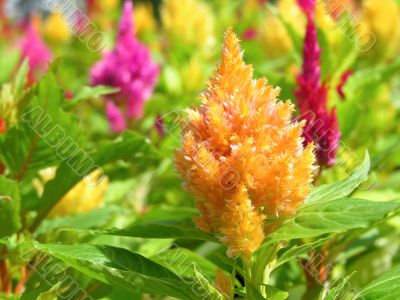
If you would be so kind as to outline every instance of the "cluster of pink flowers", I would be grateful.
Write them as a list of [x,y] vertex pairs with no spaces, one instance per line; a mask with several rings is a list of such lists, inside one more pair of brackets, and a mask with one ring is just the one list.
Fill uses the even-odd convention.
[[105,85],[120,88],[118,92],[107,97],[106,111],[111,127],[114,132],[122,132],[126,127],[127,120],[142,117],[144,102],[148,100],[152,94],[158,78],[159,68],[152,60],[148,49],[136,39],[134,32],[133,15],[133,5],[131,1],[127,0],[124,5],[123,15],[120,24],[116,44],[113,50],[106,53],[101,61],[94,65],[91,71],[91,85]]
[[40,34],[33,21],[31,21],[24,25],[26,33],[20,45],[22,57],[28,60],[29,68],[29,83],[32,83],[36,81],[36,76],[38,72],[44,72],[47,68],[52,56],[50,51],[46,45],[41,38]]
[[341,135],[338,127],[338,123],[335,109],[329,109],[327,101],[328,95],[328,91],[326,85],[321,81],[320,62],[320,56],[321,50],[318,44],[317,35],[317,30],[314,18],[315,4],[315,0],[298,0],[298,4],[307,16],[307,25],[303,53],[303,60],[302,71],[297,80],[298,86],[295,92],[300,113],[300,119],[307,122],[303,135],[305,140],[305,144],[315,142],[317,158],[320,165],[331,166],[336,162],[336,148],[338,147],[339,141]]

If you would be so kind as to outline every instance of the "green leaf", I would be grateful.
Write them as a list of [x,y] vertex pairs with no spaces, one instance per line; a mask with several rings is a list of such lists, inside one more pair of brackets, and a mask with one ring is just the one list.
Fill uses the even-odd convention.
[[12,235],[20,229],[21,225],[19,214],[20,210],[20,195],[17,183],[2,176],[0,176],[0,234],[0,238]]
[[3,46],[5,45],[1,45],[0,49],[1,53],[0,60],[0,68],[1,72],[0,77],[0,83],[3,83],[9,80],[18,63],[20,59],[20,53],[14,49],[10,52],[9,45]]
[[61,106],[64,99],[62,92],[58,87],[53,75],[50,71],[37,85],[34,86],[21,102],[23,107],[21,115],[22,121],[7,131],[0,139],[0,157],[3,162],[10,172],[11,176],[19,181],[25,178],[29,178],[36,174],[41,169],[59,164],[62,160],[68,160],[70,154],[84,146],[85,138],[75,118],[61,109]]
[[[388,83],[393,76],[399,72],[400,68],[400,59],[398,58],[387,64],[375,65],[372,67],[356,71],[349,79],[343,89],[346,96],[346,101],[337,102],[337,112],[339,119],[340,130],[342,134],[342,139],[353,133],[357,132],[359,135],[359,130],[354,130],[355,127],[364,125],[361,122],[367,107],[374,107],[370,100],[374,99],[382,85]],[[357,136],[357,138],[362,138],[362,136]]]
[[312,204],[319,201],[325,201],[337,199],[348,196],[362,183],[367,180],[370,167],[370,158],[367,152],[363,161],[360,166],[356,168],[352,174],[346,179],[340,182],[329,184],[322,185],[317,187],[312,190],[310,194],[306,200],[305,206]]
[[111,87],[99,85],[94,87],[88,86],[83,87],[82,89],[78,91],[70,101],[65,102],[64,107],[68,109],[73,107],[82,101],[85,101],[91,99],[95,99],[105,95],[107,95],[115,93],[119,91],[119,89]]
[[193,266],[194,264],[199,271],[203,274],[209,278],[214,278],[217,270],[217,266],[205,258],[187,249],[183,248],[177,248],[171,250],[165,251],[154,256],[150,259],[156,262],[173,271],[177,274],[186,278],[195,278],[196,276]]
[[182,299],[188,299],[199,300],[199,293],[203,293],[205,285],[203,281],[199,282],[195,282],[187,280],[162,266],[140,255],[124,249],[107,246],[91,245],[46,245],[35,243],[29,243],[24,246],[28,249],[34,249],[39,252],[44,253],[62,261],[75,269],[92,278],[115,287],[128,290],[135,292],[147,293],[159,295],[166,295]]
[[194,239],[212,241],[217,241],[217,239],[211,235],[205,233],[201,231],[195,227],[192,221],[188,220],[181,220],[177,221],[173,220],[162,221],[142,224],[135,224],[132,226],[125,229],[117,229],[106,231],[101,232],[109,235],[126,236],[130,237],[147,238],[171,238],[175,239],[180,238]]
[[346,95],[353,95],[357,96],[362,90],[369,87],[373,85],[377,85],[383,82],[387,82],[390,78],[399,72],[400,68],[400,59],[398,58],[389,64],[374,65],[373,67],[368,68],[359,70],[350,77],[348,82],[344,88]]
[[367,300],[377,300],[375,299],[384,300],[400,299],[400,265],[397,265],[380,277],[373,281],[364,288],[354,299]]
[[269,244],[277,241],[286,240],[315,237],[331,233],[339,233],[358,228],[366,228],[371,224],[383,218],[389,213],[394,211],[400,207],[400,202],[376,202],[367,200],[351,198],[342,198],[322,202],[322,201],[313,202],[300,209],[293,217],[285,221],[282,226],[268,236],[265,244]]
[[331,239],[331,236],[328,237],[319,239],[310,243],[307,243],[302,245],[291,247],[289,246],[282,250],[278,253],[278,257],[276,262],[273,266],[274,269],[280,266],[285,263],[290,261],[296,258],[300,258],[306,256],[309,252],[310,250],[315,249],[323,245],[329,240]]
[[267,299],[270,300],[284,300],[288,298],[289,294],[288,292],[284,291],[281,290],[275,287],[268,285],[266,287]]
[[84,229],[88,229],[97,228],[105,225],[109,222],[112,217],[123,210],[115,206],[107,206],[109,207],[100,208],[89,212],[76,215],[63,217],[59,217],[52,219],[45,220],[35,232],[35,236],[43,234],[47,234],[51,231],[57,229],[63,228]]
[[119,160],[123,160],[140,165],[151,165],[158,161],[161,156],[150,144],[144,137],[132,132],[126,132],[114,142],[109,142],[99,147],[98,151],[90,155],[84,152],[80,152],[75,156],[62,164],[57,170],[56,177],[47,183],[45,187],[40,206],[38,210],[38,214],[32,227],[34,231],[42,220],[64,195],[89,173],[93,169],[101,167],[109,163]]
[[159,221],[170,220],[178,220],[187,219],[197,214],[198,210],[193,207],[179,207],[164,205],[159,205],[161,206],[156,206],[139,217],[140,223],[147,223]]
[[200,299],[224,300],[225,298],[206,278],[202,273],[198,271],[196,266],[197,265],[193,264],[194,273],[197,280],[197,282],[195,286],[194,287],[199,298]]
[[14,97],[20,97],[26,85],[28,72],[29,72],[29,67],[28,60],[24,59],[15,76],[15,78],[13,82],[13,93]]
[[351,279],[352,275],[350,275],[343,278],[341,278],[332,284],[331,288],[326,292],[325,290],[321,291],[321,293],[319,297],[319,299],[327,300],[346,299],[348,299],[345,297],[354,292],[349,281]]

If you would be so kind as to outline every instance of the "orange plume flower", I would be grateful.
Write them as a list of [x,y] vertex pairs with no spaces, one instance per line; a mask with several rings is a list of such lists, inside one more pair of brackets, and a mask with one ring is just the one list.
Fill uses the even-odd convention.
[[185,188],[196,196],[196,203],[201,215],[194,220],[201,230],[218,234],[228,247],[228,255],[232,257],[239,256],[248,256],[256,250],[264,239],[264,220],[293,214],[303,202],[310,190],[315,159],[313,144],[303,147],[302,130],[305,122],[292,122],[293,106],[290,101],[284,102],[276,100],[280,89],[269,86],[265,78],[253,80],[253,67],[244,63],[238,39],[231,29],[227,30],[224,42],[221,62],[213,78],[209,81],[207,90],[201,96],[202,103],[200,109],[188,109],[186,113],[188,122],[184,129],[184,135],[181,148],[176,151],[176,163],[178,171],[183,179]]

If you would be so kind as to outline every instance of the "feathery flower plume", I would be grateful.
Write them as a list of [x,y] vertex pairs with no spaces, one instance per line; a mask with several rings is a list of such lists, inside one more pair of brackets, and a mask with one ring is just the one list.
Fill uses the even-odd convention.
[[371,59],[378,60],[383,60],[388,58],[392,58],[398,48],[400,33],[400,11],[398,3],[394,0],[367,0],[362,2],[362,10],[360,23],[357,27],[360,40],[358,44],[364,49],[363,54]]
[[243,39],[246,40],[253,40],[257,37],[258,33],[256,28],[252,27],[250,27],[244,31],[242,35]]
[[124,127],[121,118],[115,118],[117,112],[124,116],[124,120],[138,118],[142,116],[144,102],[148,100],[152,94],[158,78],[159,68],[152,60],[148,49],[138,41],[134,34],[134,28],[132,15],[133,5],[131,1],[127,0],[124,6],[123,15],[120,24],[115,48],[111,51],[105,54],[103,59],[94,66],[91,71],[91,81],[92,85],[105,85],[120,88],[119,92],[109,96],[107,100],[113,102],[114,106],[107,105],[109,120],[112,129],[119,132],[126,128]]
[[262,26],[260,37],[261,42],[268,57],[272,58],[276,58],[285,56],[289,54],[293,47],[293,45],[290,36],[281,20],[275,15],[268,11],[265,15],[265,19]]
[[250,255],[257,249],[264,239],[264,219],[289,216],[295,212],[309,193],[315,159],[312,143],[303,148],[302,129],[306,122],[292,123],[293,105],[289,102],[283,102],[276,100],[280,90],[271,87],[265,78],[257,80],[252,79],[253,71],[252,67],[244,63],[238,39],[231,29],[226,32],[222,53],[222,60],[213,78],[209,81],[207,91],[201,95],[201,108],[186,110],[188,122],[184,129],[184,135],[181,148],[176,151],[176,164],[186,189],[195,195],[196,203],[201,215],[193,219],[202,231],[215,232],[228,247],[228,255],[232,257]]
[[44,26],[44,33],[46,38],[55,43],[63,43],[69,41],[72,35],[71,29],[66,20],[61,13],[57,12],[54,12],[49,15],[46,20]]
[[[102,172],[97,169],[88,174],[86,178],[77,183],[57,204],[50,212],[51,217],[71,215],[88,212],[101,206],[104,200],[105,194],[108,188],[109,181],[107,177],[102,177]],[[39,171],[40,179],[33,179],[33,185],[40,196],[42,195],[44,190],[44,185],[55,177],[56,173],[56,168],[51,167]],[[99,182],[95,186],[93,182]]]
[[106,103],[106,114],[111,126],[113,132],[119,132],[123,131],[126,127],[126,123],[125,118],[121,110],[115,105],[113,101],[108,100]]
[[161,9],[161,16],[164,30],[171,44],[183,44],[187,46],[202,50],[206,52],[211,50],[215,43],[214,31],[215,31],[213,12],[208,5],[201,0],[165,0]]
[[314,19],[315,0],[298,0],[299,5],[307,16],[307,25],[304,45],[302,73],[297,77],[298,86],[295,92],[297,99],[300,112],[300,119],[307,121],[303,136],[305,139],[305,145],[314,142],[316,146],[317,161],[321,165],[331,166],[335,163],[336,157],[336,149],[338,146],[340,134],[335,110],[327,108],[327,87],[321,82],[320,61],[320,56],[321,50],[318,44],[317,35],[317,30]]
[[27,59],[29,64],[29,79],[30,83],[34,82],[37,77],[37,75],[45,71],[51,59],[51,53],[41,38],[37,25],[33,18],[26,26],[26,33],[22,41],[20,46],[22,54],[22,57]]
[[93,185],[89,182],[97,180],[101,176],[101,172],[97,170],[89,174],[85,180],[82,180],[73,187],[60,201],[52,210],[49,215],[54,217],[57,216],[62,216],[89,212],[95,209],[100,207],[103,203],[105,194],[108,188],[108,183],[109,183],[107,178],[103,178],[100,183],[96,185]]
[[151,3],[144,2],[146,3],[140,3],[135,6],[134,14],[135,26],[135,30],[136,34],[141,34],[147,31],[151,32],[155,30],[157,26],[156,21],[154,17],[153,7]]

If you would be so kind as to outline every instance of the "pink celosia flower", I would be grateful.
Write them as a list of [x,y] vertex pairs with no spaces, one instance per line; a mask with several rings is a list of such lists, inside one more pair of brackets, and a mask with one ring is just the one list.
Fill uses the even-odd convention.
[[256,38],[257,34],[257,30],[253,27],[249,27],[245,32],[244,30],[243,36],[242,34],[244,40],[252,40]]
[[41,38],[41,37],[37,28],[33,20],[25,25],[25,34],[20,46],[21,50],[22,57],[28,60],[29,68],[29,80],[31,84],[36,79],[35,75],[39,72],[44,72],[47,68],[48,64],[51,59],[51,53]]
[[306,120],[307,124],[304,130],[305,145],[314,141],[316,147],[317,157],[320,165],[332,166],[335,162],[336,158],[336,149],[338,146],[340,134],[335,110],[327,108],[327,87],[321,82],[320,61],[320,56],[321,50],[318,44],[317,35],[317,30],[314,19],[315,0],[298,0],[299,5],[305,13],[308,19],[303,52],[303,60],[302,73],[297,77],[298,86],[295,92],[297,99],[300,112],[300,119]]
[[106,113],[112,129],[115,132],[119,132],[123,131],[126,127],[126,122],[123,114],[119,108],[110,100],[108,100],[106,104]]
[[307,14],[313,14],[313,12],[315,8],[315,0],[298,0],[298,3],[301,9]]
[[[134,27],[132,15],[133,7],[132,2],[128,0],[125,2],[122,19],[121,19],[115,47],[112,51],[105,53],[103,59],[94,66],[91,71],[91,81],[92,85],[105,85],[120,88],[119,92],[108,97],[108,100],[114,101],[114,106],[118,106],[120,111],[124,118],[125,124],[127,119],[138,118],[142,116],[144,102],[149,99],[153,92],[159,73],[159,67],[152,61],[149,50],[142,44],[137,39],[134,34]],[[122,131],[120,126],[122,123],[119,119],[117,125],[112,124],[113,120],[109,118],[112,129],[118,128]]]

